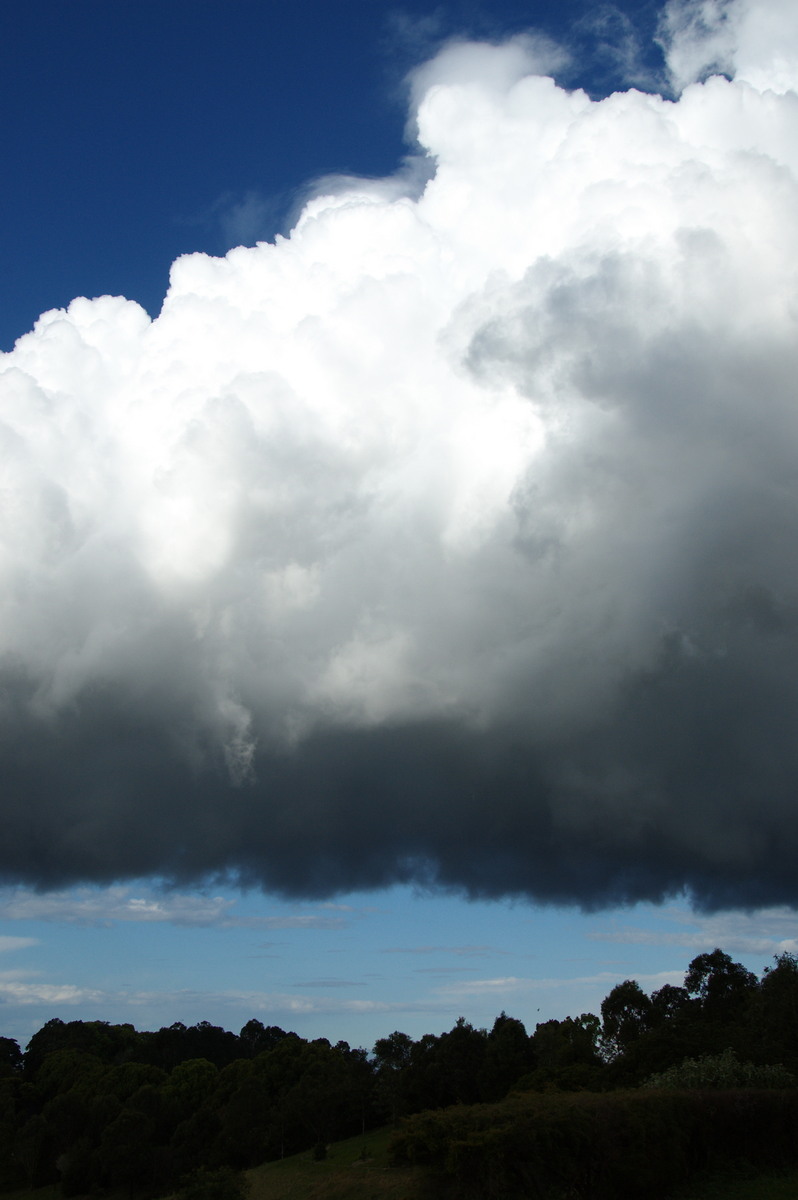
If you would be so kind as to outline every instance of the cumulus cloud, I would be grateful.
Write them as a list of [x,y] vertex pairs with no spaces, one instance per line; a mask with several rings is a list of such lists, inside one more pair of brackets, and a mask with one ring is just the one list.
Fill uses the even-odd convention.
[[665,51],[671,81],[677,90],[710,74],[721,72],[752,85],[759,91],[772,90],[780,94],[795,90],[798,82],[798,30],[791,0],[673,0],[664,8],[660,24],[660,40]]
[[214,257],[179,258],[158,320],[124,298],[81,299],[44,315],[0,365],[0,535],[1,875],[38,888],[158,876],[177,882],[220,877],[307,898],[410,880],[482,896],[516,895],[588,906],[688,892],[698,904],[720,907],[797,901],[798,532],[795,380],[798,373],[798,99],[794,76],[798,15],[784,0],[705,1],[667,6],[661,32],[679,99],[631,90],[598,101],[555,84],[556,55],[536,40],[448,48],[414,75],[413,118],[430,177],[420,193],[350,183],[310,199],[290,236]]

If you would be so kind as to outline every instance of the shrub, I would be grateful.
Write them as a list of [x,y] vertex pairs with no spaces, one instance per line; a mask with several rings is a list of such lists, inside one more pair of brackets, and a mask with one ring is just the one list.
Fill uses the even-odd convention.
[[531,1195],[546,1200],[568,1196],[576,1200],[637,1200],[642,1194],[655,1200],[669,1195],[696,1172],[743,1161],[768,1167],[794,1162],[798,1155],[798,1091],[688,1091],[641,1089],[623,1092],[513,1096],[500,1104],[465,1106],[410,1117],[393,1144],[393,1161],[424,1165],[437,1175],[435,1194],[452,1194],[463,1200],[523,1200]]
[[177,1193],[177,1200],[246,1200],[247,1190],[243,1175],[227,1166],[216,1169],[201,1168],[190,1175]]
[[795,1088],[796,1080],[781,1064],[771,1065],[756,1065],[750,1062],[740,1062],[733,1049],[729,1048],[718,1055],[705,1055],[695,1059],[689,1058],[663,1072],[650,1076],[641,1086],[645,1088],[703,1089],[764,1088]]

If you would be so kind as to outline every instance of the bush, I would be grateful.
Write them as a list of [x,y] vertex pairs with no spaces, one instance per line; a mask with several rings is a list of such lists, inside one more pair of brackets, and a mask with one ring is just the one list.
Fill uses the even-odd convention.
[[177,1193],[178,1200],[246,1200],[247,1192],[244,1175],[228,1167],[221,1167],[216,1169],[201,1168],[191,1174]]
[[719,1055],[706,1055],[695,1059],[689,1058],[663,1072],[650,1076],[641,1086],[647,1088],[703,1089],[764,1088],[794,1088],[797,1080],[780,1064],[758,1066],[750,1062],[740,1062],[733,1049],[729,1048]]
[[394,1162],[425,1165],[437,1174],[436,1195],[449,1191],[463,1200],[520,1200],[532,1195],[544,1200],[568,1196],[576,1200],[637,1200],[642,1194],[654,1200],[666,1196],[697,1172],[744,1161],[766,1167],[795,1162],[798,1154],[798,1091],[691,1091],[639,1090],[623,1092],[514,1096],[500,1104],[462,1107],[411,1116],[392,1145]]

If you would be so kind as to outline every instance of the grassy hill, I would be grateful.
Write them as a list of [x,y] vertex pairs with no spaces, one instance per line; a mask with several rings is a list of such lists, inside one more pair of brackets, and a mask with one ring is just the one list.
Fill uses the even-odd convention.
[[425,1173],[418,1168],[389,1166],[387,1149],[394,1130],[387,1128],[332,1144],[325,1160],[316,1162],[309,1152],[265,1164],[246,1173],[250,1188],[249,1200],[427,1200],[429,1194],[425,1187]]
[[[387,1128],[331,1145],[327,1160],[316,1163],[308,1152],[279,1161],[265,1164],[247,1173],[250,1189],[249,1200],[437,1200],[428,1179],[419,1168],[389,1166],[387,1149],[394,1131]],[[673,1195],[672,1200],[798,1200],[798,1171],[726,1176],[699,1181]]]
[[[326,1160],[317,1163],[308,1151],[282,1160],[264,1164],[245,1173],[249,1189],[248,1200],[437,1200],[434,1190],[424,1172],[417,1168],[389,1166],[387,1149],[394,1130],[387,1128],[331,1145]],[[724,1176],[696,1182],[673,1195],[669,1200],[798,1200],[798,1171]],[[5,1193],[1,1200],[61,1200],[60,1188],[54,1186],[35,1190]]]

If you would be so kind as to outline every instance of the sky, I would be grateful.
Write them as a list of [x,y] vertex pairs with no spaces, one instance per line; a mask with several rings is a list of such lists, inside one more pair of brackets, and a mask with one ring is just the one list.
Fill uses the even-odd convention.
[[7,10],[0,35],[4,186],[0,193],[0,1032],[24,1042],[48,1018],[130,1020],[140,1028],[206,1019],[236,1030],[250,1018],[366,1047],[397,1027],[415,1036],[449,1028],[460,1015],[483,1027],[503,1009],[527,1023],[592,1010],[620,979],[679,983],[692,956],[720,945],[759,973],[777,952],[796,949],[798,534],[795,383],[798,354],[798,15],[791,0],[672,0],[665,4],[297,3],[80,1]]

